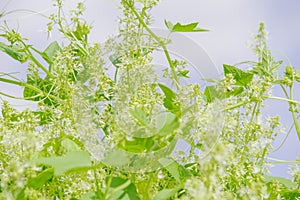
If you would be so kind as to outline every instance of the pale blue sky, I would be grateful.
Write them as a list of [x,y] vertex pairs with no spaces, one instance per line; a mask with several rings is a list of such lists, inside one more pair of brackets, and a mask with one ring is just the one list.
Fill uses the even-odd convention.
[[[281,59],[288,63],[287,57],[293,66],[300,68],[300,14],[299,10],[300,6],[300,1],[296,0],[283,1],[281,0],[250,0],[246,1],[238,0],[162,0],[158,7],[153,10],[154,20],[153,27],[164,28],[164,19],[176,22],[188,23],[196,21],[200,22],[200,26],[212,30],[208,33],[186,34],[205,49],[217,68],[221,69],[223,63],[232,64],[242,61],[256,59],[252,52],[248,47],[251,41],[251,37],[256,31],[261,21],[265,22],[269,35],[269,44],[276,58]],[[107,36],[112,35],[117,32],[117,17],[120,13],[116,8],[118,1],[106,0],[86,0],[87,10],[86,15],[89,21],[93,23],[93,31],[91,35],[90,41],[103,42]],[[18,12],[6,17],[8,23],[19,30],[26,37],[30,38],[30,42],[40,49],[44,49],[49,41],[47,41],[47,34],[42,32],[46,27],[47,20],[35,14],[24,12]],[[53,1],[49,0],[0,0],[0,11],[6,5],[5,10],[24,9],[28,9],[40,12],[47,15],[56,11],[51,6]],[[281,159],[292,160],[300,155],[300,144],[293,130],[284,146],[272,156]],[[291,120],[290,114],[285,111],[289,108],[286,103],[270,101],[266,108],[270,114],[281,114],[284,123],[290,126]],[[25,73],[24,67],[20,66],[17,62],[13,62],[4,54],[0,52],[0,71],[13,72],[18,71],[22,71],[21,78]],[[4,84],[0,84],[0,89],[14,95],[20,95],[22,91],[20,88],[10,87]],[[286,166],[280,165],[273,168],[272,172],[277,175],[286,176]],[[54,33],[49,40],[61,40],[60,36]],[[275,144],[276,147],[285,136],[279,135],[278,139]],[[68,0],[68,5],[72,5],[77,1],[72,0]],[[295,92],[299,100],[300,98],[300,93]],[[275,90],[276,95],[283,95],[276,90]],[[16,104],[21,104],[16,101],[11,101]],[[1,24],[4,22],[0,19]]]

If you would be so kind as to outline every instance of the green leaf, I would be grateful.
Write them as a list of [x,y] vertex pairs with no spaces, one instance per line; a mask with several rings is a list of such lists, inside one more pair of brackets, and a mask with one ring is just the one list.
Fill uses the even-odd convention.
[[109,59],[116,68],[119,68],[119,64],[121,64],[121,60],[119,59],[120,58],[115,55],[111,55],[110,57],[109,55]]
[[280,183],[286,187],[287,188],[296,188],[297,186],[298,185],[294,182],[288,179],[282,177],[268,176],[263,177],[265,178],[265,182],[267,183],[276,181]]
[[252,73],[245,72],[242,70],[233,66],[228,65],[224,64],[223,66],[224,72],[225,75],[230,74],[232,74],[234,78],[235,82],[236,80],[236,85],[245,86],[246,86],[252,81],[253,75]]
[[160,191],[155,195],[154,200],[167,200],[173,197],[180,188],[181,187],[176,187],[178,188],[168,189],[164,189]]
[[27,60],[27,56],[24,52],[20,52],[20,50],[16,49],[13,47],[7,45],[1,42],[0,43],[0,50],[4,52],[11,57],[16,60],[22,63],[26,62]]
[[46,184],[51,178],[52,180],[53,174],[54,176],[54,172],[53,168],[49,168],[43,171],[39,174],[38,175],[37,177],[30,179],[29,180],[27,183],[27,187],[30,187],[35,189],[39,189],[43,187],[45,183]]
[[146,127],[150,127],[150,123],[151,123],[148,115],[141,109],[137,107],[134,107],[136,108],[132,109],[129,111],[132,116],[142,125]]
[[165,20],[165,24],[166,26],[170,31],[171,32],[205,32],[210,31],[205,29],[199,28],[197,27],[199,23],[200,22],[196,22],[188,24],[184,24],[176,23],[174,26],[172,22]]
[[164,22],[166,26],[169,30],[170,31],[172,32],[173,28],[173,23],[169,21],[165,20],[164,21]]
[[97,195],[96,192],[89,192],[85,194],[79,199],[82,200],[96,200],[97,199]]
[[187,178],[191,176],[191,174],[186,168],[179,164],[177,162],[172,159],[166,158],[160,158],[158,161],[178,182],[181,182]]
[[206,100],[209,104],[210,103],[217,99],[221,100],[225,98],[226,98],[226,96],[224,92],[217,90],[216,86],[207,86],[205,89],[204,94],[206,98]]
[[164,101],[164,107],[168,109],[171,112],[177,115],[178,116],[180,116],[180,105],[177,101],[176,103],[176,96],[177,96],[175,92],[173,91],[168,87],[160,83],[158,83],[158,85],[163,92],[165,96]]
[[52,166],[54,168],[54,172],[55,176],[58,176],[63,175],[69,171],[74,171],[79,170],[83,168],[91,167],[92,165],[90,156],[88,152],[76,151],[72,152],[69,152],[65,154],[67,155],[61,156],[55,156],[37,159],[36,162],[41,164],[48,165]]
[[130,183],[129,179],[125,179],[118,177],[108,177],[107,176],[106,181],[108,185],[108,180],[111,179],[110,187],[112,190],[110,191],[114,191],[113,195],[108,199],[129,200],[138,200],[140,199],[137,192],[136,186],[132,183]]
[[25,86],[25,87],[23,91],[23,95],[24,99],[34,101],[43,101],[46,105],[53,106],[53,105],[56,106],[58,105],[57,101],[55,101],[47,96],[47,94],[53,94],[52,89],[53,91],[53,83],[47,77],[44,79],[40,78],[39,76],[35,76],[31,74],[28,74],[27,77],[27,84],[32,86],[42,91],[43,92],[37,92],[37,91],[30,88],[31,87]]
[[175,114],[168,112],[158,116],[157,123],[157,131],[160,135],[164,136],[169,134],[175,131],[180,126],[178,118]]
[[229,90],[227,90],[226,95],[226,97],[234,96],[238,96],[240,94],[244,91],[244,88],[242,87],[235,87]]
[[154,144],[155,143],[151,136],[150,138],[134,138],[131,140],[127,140],[125,139],[121,141],[117,146],[124,150],[129,152],[138,153],[149,152]]
[[130,159],[128,155],[125,151],[118,149],[115,150],[110,152],[109,153],[102,161],[104,164],[112,166],[120,166],[125,165],[129,163],[130,163]]
[[50,64],[54,63],[53,62],[53,60],[56,54],[60,51],[61,51],[61,49],[57,41],[55,41],[51,43],[44,51],[42,55],[43,58]]
[[70,152],[75,151],[81,151],[81,150],[80,146],[70,139],[68,138],[64,138],[61,142],[61,146],[65,148],[66,150],[66,151]]
[[83,195],[79,200],[105,200],[104,196],[102,191],[98,190],[97,192],[89,192]]

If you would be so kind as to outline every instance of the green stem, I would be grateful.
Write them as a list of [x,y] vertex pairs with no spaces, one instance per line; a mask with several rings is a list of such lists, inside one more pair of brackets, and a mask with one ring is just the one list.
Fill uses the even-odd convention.
[[117,83],[117,79],[118,71],[119,70],[117,66],[114,74],[114,82]]
[[[289,102],[290,108],[290,110],[292,114],[293,119],[295,126],[296,131],[298,136],[298,140],[300,141],[300,129],[298,121],[296,114],[295,107],[295,103],[293,103]],[[293,83],[290,87],[290,99],[293,100]]]
[[270,157],[266,159],[270,160],[274,162],[270,162],[268,163],[281,164],[300,164],[300,162],[298,161],[292,161],[282,160],[274,158],[270,158]]
[[286,101],[293,104],[300,104],[300,102],[298,101],[292,100],[294,99],[289,99],[280,97],[272,96],[265,96],[265,98],[273,99],[278,100]]
[[21,100],[24,100],[24,98],[14,96],[1,92],[0,91],[0,95],[5,96],[9,98]]
[[50,72],[50,71],[45,68],[33,55],[29,49],[31,47],[27,45],[22,41],[22,43],[26,48],[26,50],[28,54],[30,60],[35,63],[38,67],[44,71],[47,75],[48,76],[52,78],[54,78],[54,77]]
[[55,77],[50,73],[50,71],[45,68],[32,54],[28,49],[28,51],[30,60],[31,60],[41,69],[46,73],[48,77],[53,78]]
[[171,69],[173,77],[175,81],[175,83],[177,87],[178,90],[179,88],[179,82],[177,74],[175,70],[175,66],[174,66],[169,53],[166,46],[162,40],[161,39],[161,38],[156,35],[148,26],[143,20],[133,6],[132,6],[126,1],[124,1],[127,5],[132,11],[139,21],[147,31],[159,44],[162,47],[166,57]]
[[280,86],[282,89],[287,99],[288,98],[289,98],[288,94],[286,90],[282,84],[280,84]]
[[300,102],[293,100],[293,83],[290,87],[290,94],[289,96],[286,90],[282,84],[280,84],[280,86],[285,94],[286,98],[287,99],[278,97],[272,99],[274,99],[287,101],[289,103],[290,107],[290,111],[292,114],[292,116],[296,131],[298,136],[298,140],[300,141],[300,129],[297,116],[296,115],[295,108],[295,104],[300,104]]
[[238,103],[232,106],[227,107],[222,111],[227,111],[232,110],[239,107],[246,105],[247,104],[251,102],[249,101],[244,102]]
[[105,200],[108,194],[109,190],[112,180],[112,176],[109,176],[109,178],[107,182],[106,187],[104,194],[104,195]]
[[[60,99],[55,96],[54,96],[50,94],[46,93],[38,88],[35,87],[31,85],[20,81],[16,81],[4,78],[1,78],[0,76],[0,82],[3,82],[19,86],[24,87],[26,87],[36,92],[43,94],[43,96],[47,96],[52,99],[56,99],[54,100],[59,101]],[[27,100],[31,100],[29,99],[24,99]]]

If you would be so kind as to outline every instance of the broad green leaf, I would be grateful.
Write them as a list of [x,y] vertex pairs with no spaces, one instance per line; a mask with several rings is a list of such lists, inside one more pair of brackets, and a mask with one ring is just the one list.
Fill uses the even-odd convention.
[[68,138],[64,138],[61,143],[61,147],[62,145],[68,152],[75,151],[81,151],[80,147],[73,141],[72,140]]
[[168,109],[171,112],[179,116],[180,116],[180,105],[177,101],[176,103],[176,96],[177,96],[175,92],[173,91],[168,87],[163,84],[159,83],[158,85],[163,92],[165,96],[164,101],[164,107]]
[[179,182],[180,182],[191,176],[190,172],[181,165],[177,163],[177,162],[172,159],[166,158],[160,158],[158,161],[163,167],[164,168]]
[[226,97],[235,96],[236,96],[240,94],[244,91],[244,88],[242,87],[235,87],[229,90],[227,90],[226,95]]
[[[108,180],[111,179],[110,187],[112,190],[110,191],[115,191],[116,194],[112,196],[114,196],[114,198],[110,197],[110,199],[129,200],[138,200],[140,199],[137,192],[136,187],[136,186],[127,179],[126,179],[119,177],[108,177],[106,178],[106,182],[108,185]],[[118,198],[115,198],[117,194]]]
[[171,32],[203,32],[210,31],[205,29],[199,28],[197,27],[199,23],[200,22],[196,22],[188,24],[184,24],[176,23],[174,26],[172,22],[165,20],[165,24],[170,31]]
[[135,108],[129,111],[132,116],[142,125],[146,127],[150,127],[150,120],[147,114],[141,109],[137,107],[135,107]]
[[61,51],[61,49],[57,41],[55,41],[51,43],[44,51],[42,57],[50,64],[52,64],[54,58],[56,54],[60,51]]
[[164,189],[160,191],[155,195],[154,200],[167,200],[173,197],[180,188],[181,187],[176,187],[178,188],[168,189]]
[[25,188],[24,188],[20,190],[16,198],[16,200],[22,200],[26,199],[25,196]]
[[114,166],[120,166],[125,165],[131,162],[130,161],[128,154],[125,151],[118,149],[115,150],[110,152],[102,161],[104,164]]
[[43,187],[45,183],[46,184],[54,175],[54,171],[53,168],[49,168],[43,171],[34,178],[30,179],[29,180],[27,183],[27,187],[30,187],[35,189],[39,189]]
[[126,193],[122,190],[119,190],[114,192],[112,192],[114,193],[109,196],[110,197],[106,197],[107,200],[129,200],[125,198],[127,197]]
[[27,55],[23,52],[18,51],[18,50],[13,47],[7,45],[1,42],[0,43],[0,50],[4,52],[11,57],[16,60],[22,63],[26,62],[27,60]]
[[89,192],[85,194],[78,200],[96,200],[97,199],[96,192]]
[[226,98],[226,96],[224,92],[217,90],[216,86],[207,86],[205,89],[204,94],[206,97],[206,101],[209,103],[213,102],[216,99],[222,100],[222,99]]
[[178,118],[175,114],[168,112],[158,116],[157,123],[157,131],[160,135],[164,136],[169,134],[175,131],[180,126]]
[[134,138],[131,140],[127,140],[125,139],[121,141],[117,146],[124,150],[130,152],[137,153],[141,153],[146,151],[146,152],[150,151],[152,146],[154,145],[154,141],[151,136],[148,138]]
[[92,165],[90,156],[88,152],[76,151],[72,152],[67,152],[66,155],[62,156],[55,156],[43,158],[36,159],[36,163],[38,163],[52,166],[54,169],[54,174],[57,176],[64,175],[66,172],[79,170],[83,168],[91,167]]
[[246,86],[252,81],[253,75],[252,73],[245,72],[242,70],[233,66],[228,65],[224,64],[223,66],[224,72],[225,75],[230,74],[232,74],[234,78],[235,82],[236,80],[236,85],[245,86]]
[[287,188],[296,188],[297,186],[298,185],[294,182],[288,179],[281,177],[269,176],[265,176],[265,182],[268,182],[266,183],[270,182],[277,181],[282,184]]
[[61,51],[61,49],[58,43],[58,42],[55,41],[50,44],[49,44],[47,48],[42,52],[31,46],[29,47],[33,50],[41,56],[42,56],[43,59],[51,66],[53,62],[53,60],[56,54],[60,51]]

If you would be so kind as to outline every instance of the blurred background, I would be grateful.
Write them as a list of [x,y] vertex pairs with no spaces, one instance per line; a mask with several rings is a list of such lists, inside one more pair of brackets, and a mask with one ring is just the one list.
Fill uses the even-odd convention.
[[[269,33],[269,46],[276,60],[283,60],[285,65],[292,65],[300,70],[300,1],[294,0],[285,1],[273,0],[250,0],[246,1],[234,0],[184,0],[162,0],[160,4],[152,10],[153,20],[152,27],[165,29],[164,20],[166,19],[175,23],[179,22],[183,23],[199,22],[199,26],[210,30],[210,32],[202,33],[192,33],[184,34],[204,49],[217,68],[222,72],[222,64],[234,64],[242,61],[249,60],[256,61],[256,58],[250,47],[252,41],[252,37],[257,31],[260,22],[264,22]],[[46,31],[49,20],[45,17],[57,12],[51,5],[55,2],[51,0],[0,0],[0,16],[6,13],[10,13],[0,18],[0,24],[3,25],[5,20],[9,27],[18,30],[24,37],[29,38],[29,42],[38,49],[42,50],[46,48],[51,42],[56,40],[61,41],[63,37],[54,31],[49,38]],[[118,9],[118,1],[114,0],[85,0],[87,9],[85,15],[87,21],[91,23],[93,27],[90,37],[90,42],[104,42],[108,36],[112,36],[117,32],[118,26],[118,18],[121,14]],[[283,160],[294,160],[300,156],[300,143],[295,132],[292,130],[283,146],[277,151],[270,154],[270,157]],[[271,100],[266,103],[265,110],[269,116],[279,115],[287,133],[287,131],[292,123],[291,115],[288,111],[288,103]],[[17,62],[12,60],[4,53],[0,52],[0,72],[20,72],[14,75],[25,80],[26,69],[26,65],[21,65]],[[290,177],[288,173],[289,166],[285,164],[276,164],[271,169],[272,175],[279,176]],[[22,88],[0,83],[0,91],[11,95],[22,96]],[[34,104],[22,101],[14,100],[1,97],[0,101],[6,99],[10,101],[16,108],[21,109],[28,107],[34,107]],[[278,136],[274,143],[275,148],[279,146],[287,135],[283,133]],[[69,0],[65,3],[66,13],[69,8],[73,8],[78,1],[73,0]],[[274,88],[274,95],[279,96],[284,96],[278,88]],[[295,98],[300,99],[300,88],[298,87],[295,92]]]

